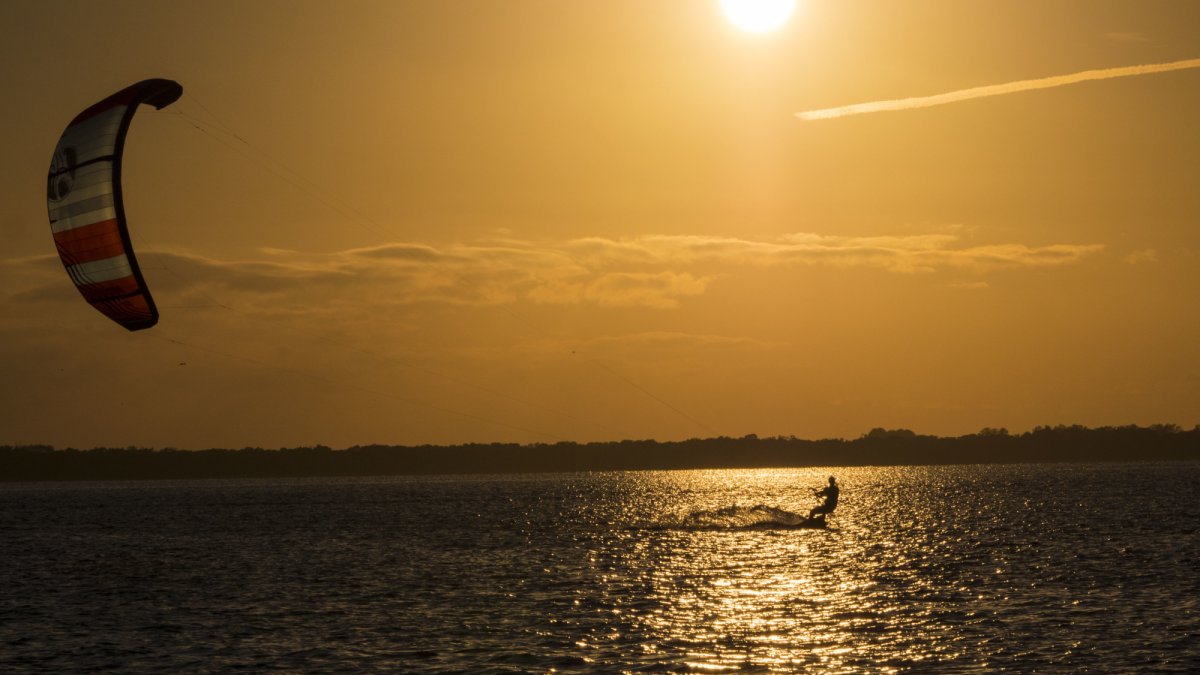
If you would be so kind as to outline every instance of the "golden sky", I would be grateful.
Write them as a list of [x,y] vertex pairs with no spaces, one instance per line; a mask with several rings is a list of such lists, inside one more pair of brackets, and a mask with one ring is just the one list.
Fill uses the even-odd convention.
[[[876,425],[942,435],[1050,424],[1200,424],[1200,68],[1130,68],[1200,59],[1200,2],[1010,0],[800,0],[790,20],[774,31],[751,34],[730,23],[717,0],[336,2],[272,1],[26,2],[0,2],[0,85],[3,89],[0,236],[0,444],[220,447],[687,438],[720,435],[855,437]],[[56,141],[74,115],[96,100],[149,76],[180,81],[184,97],[164,110],[140,109],[126,144],[124,190],[131,236],[163,319],[152,329],[129,334],[82,302],[55,255],[45,209],[45,176]],[[1018,82],[1018,86],[822,120],[800,113],[937,96]]]

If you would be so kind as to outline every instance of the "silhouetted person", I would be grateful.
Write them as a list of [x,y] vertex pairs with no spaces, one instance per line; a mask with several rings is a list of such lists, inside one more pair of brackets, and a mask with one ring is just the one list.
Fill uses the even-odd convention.
[[818,490],[814,490],[815,495],[824,499],[822,503],[810,510],[808,517],[811,519],[818,514],[829,514],[833,512],[837,506],[840,490],[834,477],[830,475],[828,487]]

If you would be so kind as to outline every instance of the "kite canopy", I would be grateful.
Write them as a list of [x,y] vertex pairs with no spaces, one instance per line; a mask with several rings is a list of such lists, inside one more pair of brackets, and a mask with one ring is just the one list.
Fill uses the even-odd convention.
[[120,182],[122,154],[127,130],[138,105],[145,103],[160,109],[176,101],[182,94],[182,85],[167,79],[149,79],[134,84],[85,109],[67,126],[54,151],[48,176],[47,201],[49,219],[57,250],[69,276],[86,301],[106,316],[132,332],[157,324],[158,312],[141,273],[132,249],[126,223]]

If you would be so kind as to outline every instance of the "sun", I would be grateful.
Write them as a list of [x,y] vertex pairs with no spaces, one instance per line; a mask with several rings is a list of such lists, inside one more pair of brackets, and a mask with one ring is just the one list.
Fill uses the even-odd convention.
[[726,16],[741,29],[752,32],[766,32],[780,27],[789,19],[796,5],[796,0],[721,0],[721,5]]

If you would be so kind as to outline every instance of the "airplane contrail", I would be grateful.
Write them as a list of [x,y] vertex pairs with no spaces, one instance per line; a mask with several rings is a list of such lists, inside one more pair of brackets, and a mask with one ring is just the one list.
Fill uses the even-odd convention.
[[1049,88],[1091,81],[1196,68],[1200,68],[1200,58],[1165,63],[1140,65],[1083,71],[1071,74],[982,86],[927,96],[869,102],[797,113],[797,117],[807,121],[838,118],[850,115],[929,107],[973,99],[1039,89]]

